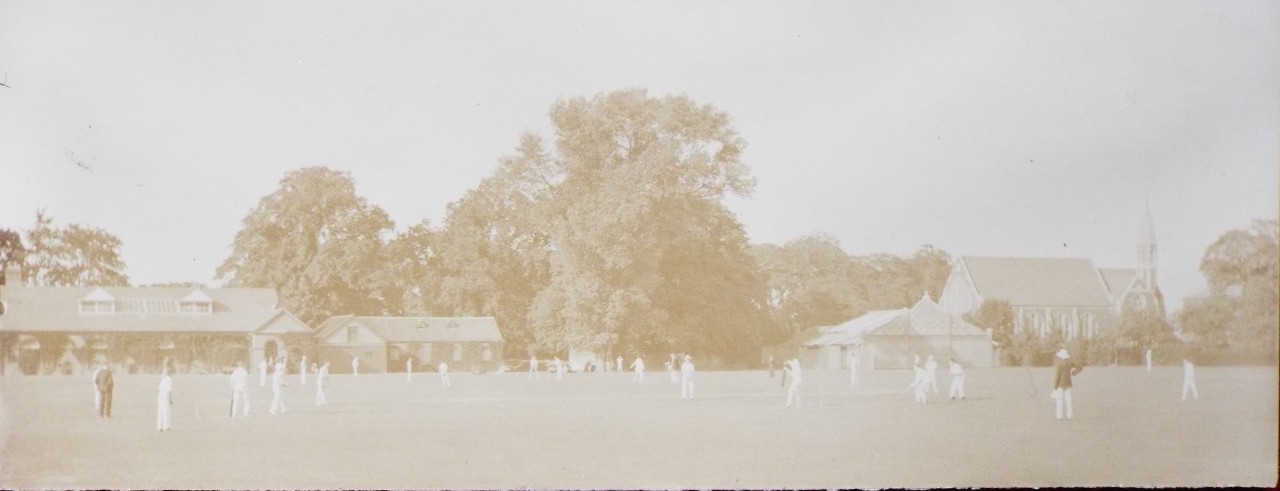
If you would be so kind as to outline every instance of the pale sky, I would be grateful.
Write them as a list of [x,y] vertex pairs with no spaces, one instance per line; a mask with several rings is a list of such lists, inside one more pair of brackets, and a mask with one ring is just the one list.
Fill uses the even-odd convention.
[[316,164],[353,172],[358,194],[387,210],[400,230],[425,218],[439,225],[447,205],[492,172],[499,157],[512,152],[524,130],[550,135],[547,111],[554,100],[643,86],[653,95],[683,94],[726,111],[748,146],[743,158],[760,182],[753,197],[729,200],[753,241],[781,244],[809,233],[829,232],[852,254],[908,254],[927,242],[955,255],[1089,257],[1101,267],[1136,266],[1135,248],[1144,202],[1149,202],[1160,247],[1160,283],[1173,309],[1205,287],[1198,263],[1206,247],[1225,231],[1278,215],[1280,188],[1280,3],[1272,1],[726,2],[23,2],[0,0],[0,84],[0,153],[0,227],[26,231],[42,207],[62,226],[78,222],[118,235],[133,284],[192,281],[210,284],[246,214],[291,170]]

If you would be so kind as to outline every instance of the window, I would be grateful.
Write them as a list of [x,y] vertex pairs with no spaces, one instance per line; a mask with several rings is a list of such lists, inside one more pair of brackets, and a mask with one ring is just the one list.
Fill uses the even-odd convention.
[[180,302],[179,307],[179,312],[186,314],[212,314],[212,307],[211,303],[205,302]]
[[110,301],[81,301],[79,305],[81,314],[113,313],[115,311],[114,306],[114,302]]
[[482,359],[487,362],[492,360],[492,351],[491,347],[488,343],[482,344]]
[[347,326],[347,343],[352,344],[357,343],[359,338],[358,333],[358,326]]
[[452,357],[453,361],[461,361],[463,353],[463,343],[454,343]]

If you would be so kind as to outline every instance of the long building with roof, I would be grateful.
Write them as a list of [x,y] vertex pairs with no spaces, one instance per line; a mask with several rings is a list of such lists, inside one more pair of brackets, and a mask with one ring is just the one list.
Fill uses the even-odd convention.
[[912,308],[872,311],[840,325],[820,329],[820,333],[803,344],[801,361],[805,366],[830,369],[847,368],[850,353],[855,353],[859,368],[908,368],[918,358],[933,356],[942,364],[951,358],[968,367],[989,367],[993,364],[991,334],[957,316],[944,310],[926,294]]
[[0,287],[0,374],[12,363],[21,374],[83,373],[94,363],[106,363],[126,372],[156,372],[166,358],[181,373],[208,373],[224,371],[241,361],[255,367],[258,361],[309,350],[312,329],[285,310],[278,308],[276,293],[271,289],[245,288],[87,286],[28,286],[21,283],[19,267],[7,268],[8,281]]
[[411,359],[415,371],[433,370],[441,362],[447,363],[452,371],[494,371],[502,366],[502,336],[494,317],[392,317],[346,315],[328,318],[315,331],[317,357],[330,363],[332,373],[352,373],[352,358],[357,359],[360,372],[405,372]]

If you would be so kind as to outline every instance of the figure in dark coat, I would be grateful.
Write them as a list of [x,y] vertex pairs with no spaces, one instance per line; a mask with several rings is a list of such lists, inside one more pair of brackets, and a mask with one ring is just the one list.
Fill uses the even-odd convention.
[[114,385],[112,372],[109,367],[103,366],[97,373],[95,380],[95,385],[100,394],[101,402],[99,409],[99,416],[107,418],[111,417],[112,397]]
[[1065,406],[1065,416],[1067,420],[1073,419],[1071,392],[1072,384],[1072,377],[1081,371],[1082,367],[1070,359],[1069,354],[1065,348],[1059,350],[1055,356],[1054,390],[1052,396],[1056,401],[1056,406],[1055,418],[1061,420],[1063,416]]

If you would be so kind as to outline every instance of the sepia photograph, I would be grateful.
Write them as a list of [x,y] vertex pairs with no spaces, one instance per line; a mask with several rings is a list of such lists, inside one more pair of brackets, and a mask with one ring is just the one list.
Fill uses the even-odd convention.
[[1280,451],[1280,3],[1265,0],[711,1],[64,1],[0,0],[0,489],[865,489],[1277,487]]

